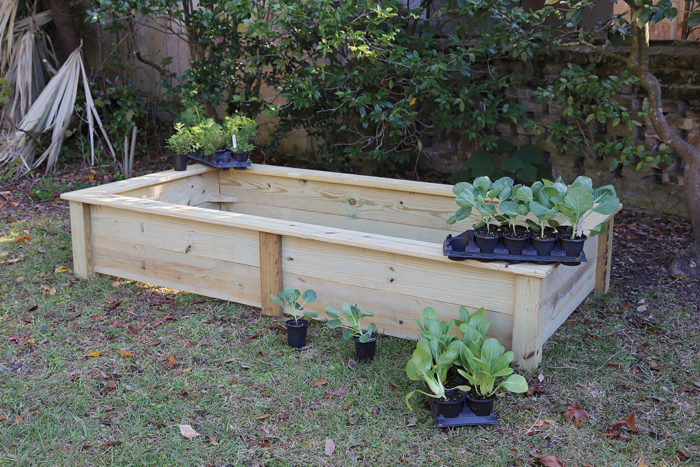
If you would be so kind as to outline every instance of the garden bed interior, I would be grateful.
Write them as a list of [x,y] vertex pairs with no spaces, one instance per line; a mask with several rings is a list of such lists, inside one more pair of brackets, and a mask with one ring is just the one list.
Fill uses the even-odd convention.
[[607,233],[586,242],[585,251],[588,261],[578,266],[488,263],[471,260],[455,263],[442,255],[442,244],[447,234],[467,230],[475,221],[474,217],[451,226],[444,222],[457,208],[451,186],[254,164],[250,169],[221,171],[201,165],[191,165],[183,172],[167,171],[64,194],[70,205],[75,274],[87,279],[97,272],[261,307],[265,315],[279,315],[282,311],[268,298],[285,286],[316,290],[320,300],[309,308],[322,312],[327,305],[337,308],[343,300],[356,303],[375,314],[373,320],[383,334],[416,339],[418,332],[415,320],[425,306],[433,306],[444,320],[459,317],[459,304],[473,310],[484,306],[492,323],[489,333],[514,351],[521,367],[534,368],[542,358],[542,345],[594,288],[604,293],[608,287],[613,216],[591,215],[586,222],[591,226],[605,220],[610,224]]

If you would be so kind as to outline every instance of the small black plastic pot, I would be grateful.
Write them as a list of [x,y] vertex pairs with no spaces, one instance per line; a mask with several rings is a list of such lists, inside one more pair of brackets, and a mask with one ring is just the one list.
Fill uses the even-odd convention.
[[285,321],[288,337],[288,346],[296,348],[301,348],[305,346],[309,322],[305,320],[297,320],[292,319]]
[[364,361],[368,361],[373,360],[376,352],[377,334],[375,333],[369,341],[364,343],[359,341],[359,338],[356,336],[352,336],[355,342],[356,358],[358,362]]
[[478,399],[468,396],[467,395],[466,402],[467,404],[474,414],[478,416],[488,416],[492,412],[495,400],[494,398],[488,399]]
[[187,167],[188,158],[188,154],[176,154],[172,156],[173,166],[174,171],[185,171]]
[[511,255],[521,255],[523,250],[527,244],[528,240],[528,235],[522,236],[516,234],[516,236],[512,236],[512,232],[505,232],[502,237],[503,244]]
[[465,233],[452,237],[451,242],[450,240],[450,245],[453,251],[463,252],[466,248],[469,243],[469,237]]
[[559,238],[560,245],[565,252],[567,256],[578,257],[582,251],[584,246],[584,243],[587,238],[584,234],[581,237],[572,239],[570,235],[566,235],[562,234]]
[[248,161],[250,152],[246,152],[232,151],[232,156],[239,162],[244,162]]
[[455,389],[455,390],[446,391],[447,400],[441,399],[436,399],[437,412],[445,418],[455,418],[462,412],[465,397],[463,393]]
[[542,238],[537,235],[531,237],[531,243],[533,247],[536,251],[538,256],[547,256],[551,255],[552,250],[556,244],[557,240],[556,238],[547,238],[549,237]]
[[499,241],[499,237],[497,233],[494,232],[488,233],[484,231],[477,230],[474,234],[475,243],[479,246],[481,253],[492,254]]

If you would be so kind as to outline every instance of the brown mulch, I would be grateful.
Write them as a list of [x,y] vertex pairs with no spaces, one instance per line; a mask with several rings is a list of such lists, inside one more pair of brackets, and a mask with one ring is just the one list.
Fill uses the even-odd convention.
[[[616,215],[613,242],[613,262],[611,270],[611,282],[615,284],[624,299],[634,300],[645,287],[659,284],[672,288],[679,298],[695,309],[699,307],[700,282],[669,277],[668,268],[676,252],[691,244],[691,227],[688,221],[646,214],[625,209]],[[42,201],[32,196],[32,187],[43,186],[39,179],[23,178],[17,181],[4,182],[0,187],[0,222],[7,223],[49,215],[67,215],[68,205],[59,198],[61,190],[70,191],[79,184],[93,186],[115,181],[113,167],[91,168],[75,163],[61,166],[52,177],[55,189],[50,200]],[[164,169],[162,158],[135,162],[135,176]],[[267,160],[268,164],[274,162],[288,165],[290,161]]]

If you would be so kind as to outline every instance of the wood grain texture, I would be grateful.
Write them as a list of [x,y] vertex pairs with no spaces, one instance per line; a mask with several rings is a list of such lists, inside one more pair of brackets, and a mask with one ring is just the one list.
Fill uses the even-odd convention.
[[515,305],[513,311],[512,349],[515,355],[515,361],[522,369],[531,370],[538,366],[542,358],[542,349],[544,341],[543,326],[543,316],[540,309],[540,300],[542,289],[542,280],[529,277],[518,277],[515,281]]
[[611,217],[607,222],[607,230],[602,234],[598,236],[598,244],[595,288],[598,292],[606,294],[609,290],[611,265],[612,261],[612,245],[614,225],[614,217]]
[[219,177],[216,172],[206,172],[199,174],[195,174],[189,177],[120,192],[121,195],[159,201],[188,206],[195,206],[207,202],[213,197],[219,196],[219,188],[218,183]]
[[270,295],[278,295],[283,288],[282,261],[282,236],[263,232],[259,232],[259,252],[260,274],[261,305],[262,315],[267,316],[283,316],[283,312],[282,308],[271,300]]
[[71,236],[73,255],[74,268],[74,273],[78,276],[84,279],[89,279],[94,276],[93,253],[93,240],[91,212],[91,205],[71,201],[69,204],[71,228]]

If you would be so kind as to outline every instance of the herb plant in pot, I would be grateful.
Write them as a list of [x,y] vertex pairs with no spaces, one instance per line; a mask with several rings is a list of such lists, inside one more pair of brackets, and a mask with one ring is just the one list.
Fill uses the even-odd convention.
[[516,229],[519,216],[527,216],[530,210],[529,205],[533,198],[533,193],[530,187],[522,185],[517,185],[512,188],[510,196],[499,203],[499,209],[503,214],[508,224],[508,228],[502,235],[503,243],[510,254],[517,255],[521,254],[528,241],[529,233],[526,229]]
[[[477,416],[488,416],[493,409],[495,392],[502,388],[514,393],[525,393],[528,388],[525,378],[520,375],[514,374],[510,364],[515,356],[512,351],[506,352],[504,347],[494,338],[484,339],[480,347],[462,344],[459,350],[459,359],[461,367],[458,371],[467,381],[471,389],[467,399],[468,406]],[[503,377],[507,377],[497,385],[496,380]]]
[[292,319],[285,321],[288,337],[288,345],[295,348],[303,348],[306,344],[306,340],[309,323],[309,319],[318,317],[318,313],[314,311],[304,309],[304,304],[316,301],[317,295],[315,291],[310,289],[300,293],[300,291],[291,287],[286,287],[279,293],[279,297],[271,294],[270,297],[274,302],[283,308],[284,313],[292,316]]
[[250,152],[254,149],[253,141],[257,133],[257,125],[255,121],[247,117],[238,114],[231,116],[227,116],[224,120],[223,126],[226,143],[231,142],[230,148],[233,157],[240,162],[246,162],[249,158]]
[[195,153],[199,148],[199,143],[196,135],[192,132],[190,128],[186,128],[183,123],[175,123],[175,133],[169,137],[166,143],[168,149],[172,152],[173,166],[174,170],[178,171],[182,171],[186,170],[187,163],[189,155]]
[[[462,410],[464,402],[464,394],[459,390],[448,391],[444,384],[448,370],[458,356],[459,352],[460,341],[455,341],[443,351],[435,354],[431,350],[431,345],[427,339],[421,338],[418,342],[411,358],[406,365],[406,374],[410,380],[423,382],[430,392],[426,392],[418,389],[412,391],[405,396],[406,405],[412,409],[409,402],[412,396],[417,392],[435,399],[438,412],[446,418],[453,418],[458,416]],[[467,386],[455,388],[467,390]]]
[[364,332],[360,323],[361,318],[374,316],[372,313],[362,309],[357,305],[351,305],[347,302],[343,302],[341,307],[342,311],[348,323],[346,326],[341,320],[341,313],[329,306],[325,309],[327,314],[331,319],[325,323],[330,329],[345,328],[342,334],[341,343],[345,343],[351,336],[355,343],[356,357],[358,361],[366,361],[371,360],[375,357],[377,339],[376,326],[374,323],[370,323]]

